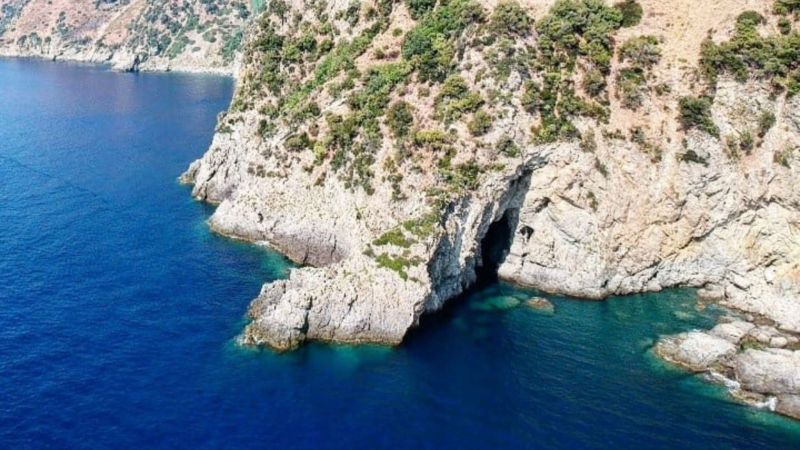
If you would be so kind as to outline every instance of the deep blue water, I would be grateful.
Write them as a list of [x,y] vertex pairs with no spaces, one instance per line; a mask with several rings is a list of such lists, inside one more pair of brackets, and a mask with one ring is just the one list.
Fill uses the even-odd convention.
[[556,314],[549,317],[522,306],[504,310],[498,296],[525,298],[531,293],[496,284],[429,318],[398,348],[311,345],[285,356],[238,348],[232,341],[243,325],[243,313],[262,282],[287,275],[288,263],[275,253],[212,235],[204,224],[212,209],[191,199],[189,189],[176,183],[176,178],[209,144],[217,113],[227,107],[233,82],[218,77],[118,74],[99,68],[19,60],[0,60],[0,448],[506,448],[799,448],[800,429],[791,421],[731,403],[720,390],[657,362],[647,351],[657,335],[713,324],[714,310],[699,310],[690,290],[589,302],[555,298]]

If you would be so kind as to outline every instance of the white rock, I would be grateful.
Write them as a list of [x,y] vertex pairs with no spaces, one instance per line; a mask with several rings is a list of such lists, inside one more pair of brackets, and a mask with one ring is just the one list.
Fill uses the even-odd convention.
[[751,323],[744,321],[734,321],[734,322],[719,324],[709,331],[709,334],[726,340],[734,344],[738,344],[747,333],[751,331],[755,326]]
[[672,337],[664,338],[657,344],[656,349],[657,354],[672,362],[694,371],[704,371],[730,357],[736,353],[737,347],[727,340],[699,331],[692,331]]
[[793,351],[778,349],[757,350],[751,349],[736,356],[733,365],[736,378],[745,390],[765,394],[785,394],[800,395],[800,351]]

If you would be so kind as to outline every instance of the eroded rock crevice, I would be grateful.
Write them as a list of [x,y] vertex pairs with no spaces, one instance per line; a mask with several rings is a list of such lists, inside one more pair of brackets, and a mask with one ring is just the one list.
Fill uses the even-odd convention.
[[477,285],[485,284],[494,282],[498,280],[498,269],[505,260],[510,250],[519,218],[519,208],[509,208],[503,213],[499,219],[492,223],[481,241],[480,250],[480,262],[477,268]]

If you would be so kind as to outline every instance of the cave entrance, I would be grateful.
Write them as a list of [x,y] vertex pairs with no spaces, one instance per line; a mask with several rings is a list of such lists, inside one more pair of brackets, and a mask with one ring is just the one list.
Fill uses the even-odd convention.
[[501,217],[490,225],[486,233],[481,241],[481,259],[476,271],[478,286],[498,281],[498,270],[500,266],[506,258],[509,252],[515,228],[518,221],[519,213],[518,209],[512,208],[506,210]]

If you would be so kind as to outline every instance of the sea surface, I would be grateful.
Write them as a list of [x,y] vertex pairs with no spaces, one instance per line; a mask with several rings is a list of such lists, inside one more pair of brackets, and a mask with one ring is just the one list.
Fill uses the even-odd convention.
[[105,68],[23,60],[0,60],[0,449],[53,448],[190,448],[483,449],[564,448],[668,449],[800,448],[800,429],[795,422],[732,403],[720,389],[659,362],[649,351],[658,335],[711,325],[719,311],[697,305],[694,292],[680,290],[593,302],[554,297],[555,314],[543,314],[518,303],[534,293],[494,283],[455,302],[441,314],[428,317],[400,348],[309,345],[288,355],[240,348],[233,342],[243,326],[246,308],[264,282],[287,276],[289,262],[271,251],[213,235],[205,224],[213,208],[190,199],[190,190],[175,180],[210,144],[217,113],[225,109],[234,89],[231,79],[206,76],[113,73]]

